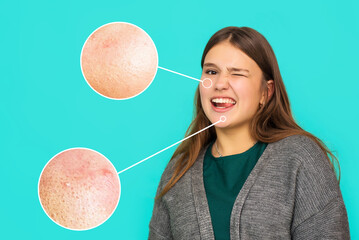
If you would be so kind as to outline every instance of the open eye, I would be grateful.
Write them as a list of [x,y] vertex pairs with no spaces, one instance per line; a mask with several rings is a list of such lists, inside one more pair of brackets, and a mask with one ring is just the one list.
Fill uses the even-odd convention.
[[216,71],[211,70],[207,70],[206,73],[207,74],[212,75],[216,74]]

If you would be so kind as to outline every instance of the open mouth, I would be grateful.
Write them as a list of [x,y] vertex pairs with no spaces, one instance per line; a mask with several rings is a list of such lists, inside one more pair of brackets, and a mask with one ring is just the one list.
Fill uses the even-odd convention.
[[236,104],[236,101],[231,98],[212,98],[211,101],[212,106],[213,106],[218,109],[226,109],[232,107]]

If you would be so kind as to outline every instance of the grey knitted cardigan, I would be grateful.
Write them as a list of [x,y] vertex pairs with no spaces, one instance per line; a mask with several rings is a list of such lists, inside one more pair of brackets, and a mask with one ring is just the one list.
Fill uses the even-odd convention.
[[[294,135],[273,143],[269,143],[247,179],[236,199],[232,210],[230,222],[230,235],[232,240],[245,239],[350,239],[347,214],[340,189],[334,173],[324,154],[318,145],[308,137],[300,135]],[[208,144],[201,151],[195,163],[184,175],[159,201],[155,201],[152,217],[149,226],[149,239],[181,239],[185,240],[200,239],[214,239],[214,235],[203,180],[203,160]],[[174,170],[174,165],[178,157],[169,162],[162,175],[157,191],[157,196],[170,178]]]

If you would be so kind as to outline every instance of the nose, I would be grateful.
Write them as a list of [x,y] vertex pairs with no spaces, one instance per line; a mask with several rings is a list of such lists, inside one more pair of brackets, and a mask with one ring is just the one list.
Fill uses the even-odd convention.
[[224,74],[220,75],[217,75],[219,76],[215,79],[214,84],[215,90],[223,90],[228,89],[229,85],[228,76]]

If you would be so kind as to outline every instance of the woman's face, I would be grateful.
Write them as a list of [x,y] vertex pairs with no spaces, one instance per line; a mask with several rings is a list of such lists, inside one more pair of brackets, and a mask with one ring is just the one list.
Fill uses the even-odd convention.
[[216,127],[225,128],[236,128],[245,126],[249,126],[250,121],[258,109],[259,105],[264,99],[264,95],[261,90],[262,72],[257,63],[239,49],[233,46],[230,42],[226,40],[212,47],[207,54],[204,61],[203,70],[201,79],[210,78],[212,81],[212,86],[209,88],[205,88],[200,84],[200,91],[201,101],[205,114],[212,123],[219,121],[221,116],[225,116],[227,121],[216,124]]

